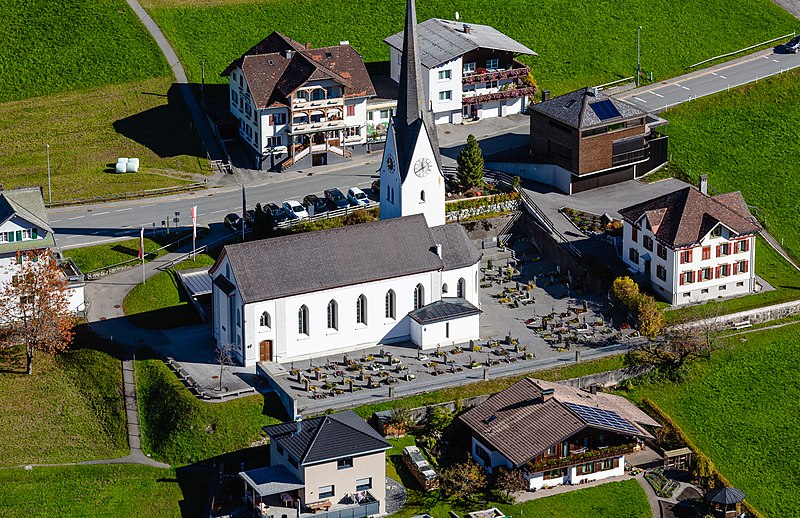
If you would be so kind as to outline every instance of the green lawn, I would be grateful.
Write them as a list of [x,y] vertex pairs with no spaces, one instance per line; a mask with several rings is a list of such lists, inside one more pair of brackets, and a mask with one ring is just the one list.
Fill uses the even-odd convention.
[[800,324],[731,337],[724,343],[728,348],[715,353],[710,361],[700,361],[691,366],[684,381],[677,383],[668,382],[637,385],[628,396],[635,401],[647,396],[669,414],[732,483],[746,493],[749,502],[766,515],[775,517],[796,516],[800,505],[800,451],[796,446],[800,440],[797,403],[800,397]]
[[748,204],[757,206],[766,220],[767,228],[796,258],[800,258],[800,214],[797,210],[797,201],[800,197],[800,183],[796,179],[796,164],[800,163],[800,148],[797,141],[797,129],[800,125],[800,71],[793,71],[751,85],[684,104],[663,114],[671,122],[661,130],[670,136],[670,151],[672,161],[696,181],[699,174],[708,174],[710,185],[722,192],[740,190]]
[[143,450],[158,459],[173,464],[189,463],[245,448],[262,438],[262,427],[279,422],[274,415],[284,419],[282,406],[274,395],[256,395],[219,403],[202,402],[188,391],[161,360],[149,359],[136,362],[138,401]]
[[[179,282],[175,271],[171,269],[166,271],[159,273],[147,280],[145,284],[138,284],[127,294],[123,302],[123,308],[130,321],[135,325],[146,328],[161,329],[178,327],[200,323],[200,318],[184,291],[179,286]],[[194,261],[184,261],[174,266],[178,270],[196,268],[213,265],[215,261],[211,256],[204,254],[199,254]]]
[[128,452],[126,420],[122,395],[121,363],[106,352],[84,326],[79,326],[74,349],[53,358],[40,354],[34,357],[34,375],[25,375],[25,354],[23,348],[0,349],[0,459],[0,465],[20,465],[30,463],[60,463],[123,456]]
[[169,74],[167,63],[154,41],[124,0],[62,0],[55,2],[44,0],[21,1],[17,0],[0,0],[0,32],[6,36],[0,46],[0,102],[118,83],[125,83]]
[[[466,0],[457,4],[440,0],[417,5],[419,21],[434,17],[452,19],[457,10],[463,21],[490,24],[540,54],[528,60],[541,86],[559,94],[585,86],[604,83],[633,75],[635,70],[637,25],[642,25],[642,62],[644,70],[653,71],[658,81],[679,74],[690,64],[788,33],[797,28],[797,20],[768,0],[710,0],[703,2],[668,2],[659,4],[657,10],[648,0],[622,0],[615,2],[552,0],[536,4],[521,0],[509,0],[492,4],[490,9],[483,0]],[[344,6],[335,0],[275,0],[247,3],[228,1],[147,0],[145,4],[178,53],[190,79],[200,83],[202,61],[206,66],[206,82],[226,82],[217,75],[232,61],[275,29],[301,42],[312,42],[314,46],[332,45],[347,39],[360,52],[366,62],[385,61],[389,58],[388,46],[382,40],[403,27],[405,2],[372,0]],[[353,23],[357,12],[358,23]]]
[[151,516],[166,517],[181,517],[182,491],[175,471],[135,465],[101,465],[97,466],[36,467],[30,472],[20,469],[0,470],[0,516],[78,517],[98,516],[130,517]]
[[758,237],[756,243],[756,273],[773,286],[775,290],[730,299],[718,302],[708,302],[698,307],[685,307],[665,312],[665,316],[668,322],[677,322],[688,316],[694,315],[698,318],[711,318],[717,311],[713,307],[719,307],[718,314],[726,314],[789,301],[800,298],[800,272],[794,268],[763,239]]
[[[190,118],[180,93],[169,78],[160,77],[133,82],[4,103],[0,104],[0,168],[3,172],[2,183],[5,188],[30,185],[42,185],[47,202],[47,165],[45,144],[50,144],[51,177],[53,201],[59,201],[111,195],[181,185],[195,179],[194,173],[208,174],[208,163],[199,141],[190,128]],[[116,174],[113,168],[118,157],[138,157],[140,161],[139,173]],[[126,71],[139,70],[131,65]]]

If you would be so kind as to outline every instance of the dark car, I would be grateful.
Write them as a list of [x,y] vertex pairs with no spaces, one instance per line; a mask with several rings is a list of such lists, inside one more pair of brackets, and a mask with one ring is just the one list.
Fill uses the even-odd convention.
[[241,219],[239,215],[235,213],[228,213],[224,219],[224,223],[229,229],[234,230],[240,229]]
[[800,50],[800,36],[797,36],[791,40],[784,45],[784,50],[789,53],[798,53]]
[[264,205],[264,210],[270,213],[272,217],[275,224],[285,221],[289,219],[289,215],[280,207],[274,203],[268,203]]
[[343,193],[338,189],[329,189],[324,191],[324,195],[332,208],[336,209],[342,209],[346,208],[350,206],[349,202]]
[[255,210],[251,209],[251,210],[246,211],[244,217],[244,221],[247,229],[248,228],[252,228],[254,223],[255,217]]
[[329,211],[329,207],[327,201],[320,198],[316,195],[311,194],[304,197],[302,202],[310,216],[320,215],[324,213]]
[[378,200],[380,199],[380,179],[377,179],[372,182],[371,187],[371,192],[374,198]]

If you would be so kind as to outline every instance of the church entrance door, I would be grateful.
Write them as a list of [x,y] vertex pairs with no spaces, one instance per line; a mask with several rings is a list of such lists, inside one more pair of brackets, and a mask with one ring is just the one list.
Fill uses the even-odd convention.
[[259,361],[271,361],[271,340],[265,340],[260,342],[260,357]]

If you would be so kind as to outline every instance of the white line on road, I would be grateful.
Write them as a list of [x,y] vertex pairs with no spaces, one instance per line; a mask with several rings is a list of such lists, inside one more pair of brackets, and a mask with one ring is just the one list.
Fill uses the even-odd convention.
[[688,91],[689,89],[690,91],[690,88],[685,86],[682,86],[681,84],[681,88],[683,88],[683,89]]
[[715,72],[711,72],[712,75],[716,76],[719,75]]
[[227,209],[222,209],[224,210],[219,210],[210,212],[210,214],[215,214],[219,213],[226,212]]
[[646,101],[645,100],[635,96],[632,98],[635,99],[641,102],[646,103],[648,102]]
[[719,77],[722,79],[727,79],[727,77],[725,76],[720,75]]
[[119,212],[128,211],[133,209],[133,207],[128,208],[120,209],[115,210],[115,212]]
[[658,93],[651,91],[648,92],[660,98],[663,98],[664,96]]
[[103,212],[100,212],[92,214],[93,216],[104,215],[110,213],[107,211]]
[[773,62],[778,63],[779,63],[779,61],[775,59],[772,59]]
[[62,221],[63,220],[50,220],[50,223],[54,223]]
[[68,220],[73,220],[80,219],[86,216],[81,215],[83,216],[79,216],[68,218]]
[[144,205],[140,206],[140,208],[144,208],[153,206],[156,204],[146,204],[148,205]]
[[760,56],[764,59],[770,59],[769,56],[765,55],[766,56]]

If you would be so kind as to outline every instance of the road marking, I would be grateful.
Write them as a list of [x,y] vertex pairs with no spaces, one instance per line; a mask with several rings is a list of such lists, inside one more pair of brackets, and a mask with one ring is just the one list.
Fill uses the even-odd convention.
[[133,207],[128,208],[120,209],[115,210],[115,212],[119,212],[128,211],[133,209]]
[[715,72],[711,72],[712,75],[716,76],[719,75]]
[[646,101],[645,100],[635,96],[632,98],[635,99],[641,102],[646,103],[648,102]]
[[769,56],[765,56],[767,55],[761,57],[764,59],[770,59]]
[[227,209],[222,209],[224,210],[219,210],[210,212],[210,214],[215,214],[219,213],[226,212]]
[[775,59],[772,59],[773,62],[778,63],[779,63],[779,61]]
[[106,212],[102,212],[91,214],[94,216],[102,215],[110,213],[107,210]]
[[63,220],[50,220],[50,223],[54,223],[62,221]]
[[719,77],[722,79],[727,79],[727,77],[725,76],[720,75]]
[[675,86],[677,86],[683,89],[688,91],[689,90],[691,89],[689,88],[684,86],[677,83],[675,83]]
[[651,91],[648,92],[660,98],[663,98],[664,96],[658,93]]
[[80,219],[86,216],[81,215],[83,216],[78,216],[70,218],[67,219],[69,220],[73,220]]

